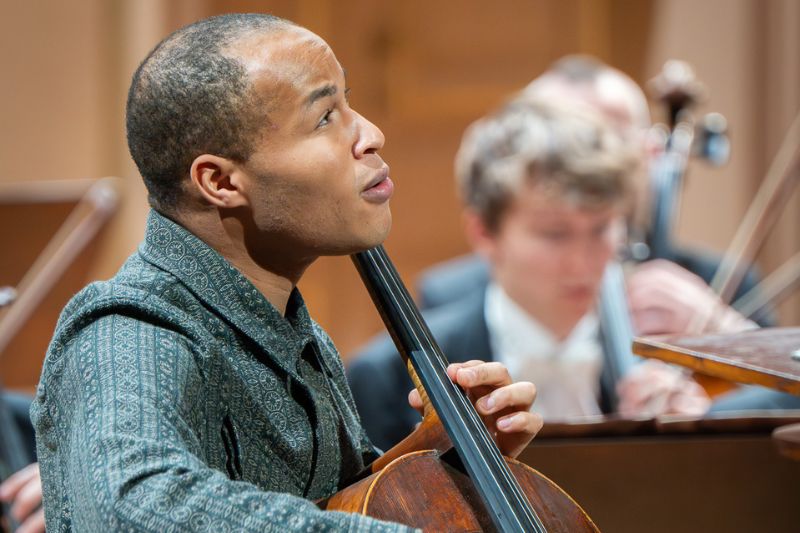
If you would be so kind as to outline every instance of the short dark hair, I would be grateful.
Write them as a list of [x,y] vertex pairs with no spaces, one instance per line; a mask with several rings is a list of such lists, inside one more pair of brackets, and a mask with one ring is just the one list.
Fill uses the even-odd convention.
[[258,99],[252,92],[244,64],[225,54],[231,46],[252,35],[289,27],[291,22],[267,14],[229,14],[205,19],[180,29],[168,36],[152,50],[135,72],[128,95],[126,115],[126,126],[129,149],[147,188],[150,206],[164,213],[174,213],[179,210],[182,188],[192,162],[199,154],[208,153],[240,162],[246,161],[252,153],[254,140],[268,119],[253,112]]

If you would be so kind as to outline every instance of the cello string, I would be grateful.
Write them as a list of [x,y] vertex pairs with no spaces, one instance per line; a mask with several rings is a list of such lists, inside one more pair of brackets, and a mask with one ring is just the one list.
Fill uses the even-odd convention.
[[[400,297],[404,308],[399,310],[408,325],[413,323],[415,327],[410,327],[412,333],[420,332],[424,334],[428,332],[418,313],[414,313],[414,307],[407,292],[402,290],[396,271],[387,263],[388,257],[379,257],[386,268],[393,276],[391,283],[395,294]],[[446,365],[437,355],[430,338],[426,335],[422,338],[415,335],[415,339],[418,347],[431,357],[432,361],[436,363],[439,371],[436,376],[440,386],[448,388],[452,391],[458,390],[446,375]],[[466,415],[470,417],[473,425],[479,428],[483,426],[482,421],[478,418],[468,402],[462,402],[462,409]],[[481,438],[484,446],[490,448],[494,443],[487,431],[477,430],[477,436]],[[463,394],[458,393],[447,397],[454,408],[458,402],[465,399]]]
[[[387,326],[395,329],[394,333],[396,338],[404,337],[412,351],[416,348],[422,348],[423,344],[416,331],[399,331],[398,326],[402,325],[407,329],[411,327],[412,321],[409,315],[410,311],[407,300],[401,297],[398,285],[398,279],[391,279],[391,270],[388,268],[389,264],[377,251],[374,253],[370,253],[371,259],[370,265],[374,268],[378,266],[377,262],[380,261],[382,268],[377,273],[387,290],[396,293],[394,299],[379,303],[379,308],[383,308],[385,314],[388,310],[388,305],[396,308],[404,303],[406,304],[405,308],[394,310],[396,311],[392,316],[396,317],[401,324],[393,325],[387,322]],[[430,386],[436,385],[440,387],[442,391],[447,391],[445,382],[441,379],[442,373],[440,367],[438,373],[428,376],[427,367],[423,368],[421,365],[425,361],[418,361],[412,357],[412,361],[417,369],[421,380],[430,377],[433,381]],[[440,398],[438,394],[432,394],[432,402],[440,408],[453,410],[455,408],[452,395],[449,397]],[[475,464],[479,458],[475,457],[465,457],[468,467],[472,462],[472,467],[480,469],[475,473],[486,472],[489,464]],[[477,432],[468,432],[467,434],[451,435],[452,440],[457,444],[465,439],[470,440],[474,445],[474,437]],[[435,368],[437,362],[431,358],[428,358],[431,366]],[[442,420],[448,421],[449,416],[443,412]],[[446,427],[455,430],[456,428],[447,423]],[[373,295],[380,292],[373,288]],[[506,506],[510,506],[510,502],[506,501]],[[452,386],[448,378],[447,382]],[[496,478],[493,482],[497,483]]]
[[[430,346],[430,342],[423,342],[417,332],[424,332],[418,317],[414,317],[413,309],[410,304],[409,297],[400,289],[399,278],[384,254],[376,253],[374,258],[380,262],[383,268],[378,268],[378,272],[391,290],[392,294],[396,296],[402,304],[396,307],[399,316],[407,326],[407,333],[413,336],[415,346],[421,351],[430,356],[433,351]],[[428,357],[438,371],[432,376],[443,390],[447,390],[454,385],[446,376],[446,368],[439,357]],[[451,410],[459,411],[457,404],[460,394],[450,394],[444,398],[449,404]],[[480,437],[484,437],[484,433],[477,429],[476,433]],[[471,437],[475,436],[474,432],[469,432]],[[470,416],[472,424],[476,421]],[[468,415],[470,410],[464,410]],[[418,327],[412,327],[412,323]],[[382,275],[386,273],[389,277]]]
[[[424,333],[424,340],[430,354],[436,355],[437,348],[435,341],[413,302],[393,266],[384,251],[381,260],[394,277],[393,284],[395,288],[416,325],[416,329]],[[493,449],[497,452],[490,454],[494,460],[505,465],[496,443],[486,428],[482,420],[470,402],[460,392],[454,396],[462,403],[466,415],[470,417],[474,425],[479,428],[478,435],[481,439],[483,446],[488,449]],[[437,357],[436,358],[442,372],[442,376],[446,376],[446,362]],[[501,471],[516,483],[516,480],[506,468]],[[447,385],[454,390],[458,389],[452,385],[448,378]]]
[[[393,308],[407,330],[403,332],[405,337],[413,336],[413,344],[420,349],[434,369],[433,378],[442,391],[446,393],[441,400],[445,408],[453,411],[473,427],[463,436],[469,439],[478,449],[482,449],[483,453],[471,459],[483,463],[478,466],[490,477],[497,486],[505,485],[505,489],[499,494],[509,507],[515,505],[518,512],[524,513],[535,530],[541,530],[543,526],[525,497],[515,477],[511,474],[494,441],[470,402],[457,386],[447,377],[445,361],[407,290],[400,279],[398,274],[382,247],[367,252],[371,265],[379,270],[377,274],[395,297]],[[426,374],[421,368],[416,368],[419,375]],[[418,363],[413,357],[412,362],[418,367]],[[399,338],[401,332],[396,331],[395,335]],[[493,465],[487,462],[487,455]],[[497,478],[498,473],[503,481]],[[479,442],[474,441],[477,436]],[[384,302],[384,306],[390,302]],[[509,497],[516,501],[510,501]]]

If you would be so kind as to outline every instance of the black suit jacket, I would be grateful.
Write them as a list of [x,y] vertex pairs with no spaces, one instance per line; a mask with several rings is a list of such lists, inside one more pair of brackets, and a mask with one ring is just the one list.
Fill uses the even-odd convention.
[[22,394],[8,392],[0,390],[0,409],[5,409],[21,440],[28,460],[32,462],[36,461],[35,439],[35,435],[29,412],[32,401],[32,397]]
[[0,429],[3,433],[0,443],[0,482],[15,470],[36,460],[35,449],[34,430],[28,412],[31,402],[31,397],[6,393],[0,389]]

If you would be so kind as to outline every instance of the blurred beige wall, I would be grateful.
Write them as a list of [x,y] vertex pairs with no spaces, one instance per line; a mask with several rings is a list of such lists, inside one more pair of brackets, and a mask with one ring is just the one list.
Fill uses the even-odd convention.
[[[767,2],[748,0],[669,0],[655,3],[645,69],[646,76],[653,75],[668,58],[684,59],[693,66],[698,77],[707,87],[707,100],[696,108],[698,114],[713,111],[722,113],[728,119],[731,144],[730,162],[720,168],[696,162],[690,166],[683,197],[682,215],[677,227],[677,238],[686,244],[724,251],[731,241],[767,172],[792,121],[800,112],[800,2],[793,0],[774,0]],[[757,260],[763,273],[771,272],[800,249],[800,194],[794,193]],[[781,324],[794,325],[800,323],[800,298],[793,296],[780,307]]]
[[[0,181],[55,180],[116,175],[125,178],[124,206],[104,236],[84,277],[90,279],[109,277],[139,242],[147,209],[144,190],[126,150],[124,134],[124,100],[130,76],[140,60],[167,32],[204,16],[231,11],[269,11],[307,26],[328,40],[347,69],[355,106],[383,129],[387,137],[386,154],[398,187],[393,204],[395,226],[387,246],[402,274],[410,283],[421,268],[468,250],[461,231],[450,166],[464,128],[565,53],[592,53],[643,82],[657,73],[665,59],[676,57],[690,62],[709,89],[709,99],[700,109],[724,112],[730,123],[734,154],[728,167],[713,170],[692,164],[678,234],[682,241],[724,250],[799,104],[800,3],[793,0],[704,0],[641,0],[461,0],[409,0],[402,2],[367,0],[82,0],[78,2],[0,0],[6,28],[0,36],[2,82],[0,86],[0,163],[4,168]],[[382,327],[346,257],[320,260],[301,284],[316,318],[328,329],[345,355]],[[0,373],[9,384],[24,387],[34,385],[51,324],[41,324],[40,345],[18,345],[0,360]],[[797,232],[798,203],[794,201],[760,261],[767,272],[800,247]],[[797,324],[797,301],[782,308],[783,324]],[[33,219],[3,230],[22,236]],[[8,368],[10,358],[24,362]]]

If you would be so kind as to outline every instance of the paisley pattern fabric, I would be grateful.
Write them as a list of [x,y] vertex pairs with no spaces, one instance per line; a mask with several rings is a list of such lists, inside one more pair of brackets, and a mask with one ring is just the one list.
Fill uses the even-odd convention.
[[75,297],[64,310],[50,346],[31,413],[36,427],[48,531],[214,531],[405,531],[409,528],[346,513],[320,511],[310,500],[330,496],[375,456],[359,421],[338,354],[328,336],[311,320],[300,295],[295,289],[283,317],[240,272],[194,235],[154,211],[149,217],[145,241],[111,281],[91,284]]

